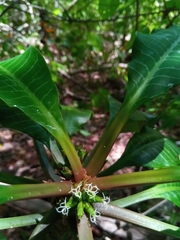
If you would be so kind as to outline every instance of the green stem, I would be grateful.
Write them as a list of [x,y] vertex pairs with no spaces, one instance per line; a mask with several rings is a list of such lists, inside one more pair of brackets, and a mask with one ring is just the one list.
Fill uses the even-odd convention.
[[14,185],[0,186],[0,193],[1,191],[0,200],[0,204],[7,202],[24,199],[40,198],[45,197],[61,196],[65,195],[69,195],[71,193],[69,193],[73,185],[70,181],[65,181],[67,182],[62,182],[56,183],[58,182],[53,183],[37,184],[30,184]]
[[141,185],[155,184],[162,183],[176,182],[180,182],[180,168],[179,166],[177,167],[171,167],[163,169],[155,170],[150,170],[141,172],[137,172],[119,175],[107,176],[105,177],[95,178],[91,181],[93,185],[97,185],[100,190],[108,190],[114,188],[131,187]]
[[81,162],[73,144],[72,143],[68,135],[63,132],[63,137],[62,134],[57,134],[59,135],[55,136],[57,140],[62,147],[66,154],[72,169],[74,176],[76,182],[80,182],[83,179],[84,175],[84,170],[82,166]]
[[121,131],[123,127],[127,121],[131,112],[126,110],[129,109],[124,106],[119,111],[116,116],[109,125],[104,132],[99,141],[95,147],[87,160],[86,166],[86,170],[88,175],[95,176],[100,171],[103,166],[107,156],[109,153],[117,137]]
[[16,217],[4,218],[0,219],[0,230],[14,228],[26,226],[35,225],[43,218],[43,215],[39,214],[31,214],[33,215],[21,216]]

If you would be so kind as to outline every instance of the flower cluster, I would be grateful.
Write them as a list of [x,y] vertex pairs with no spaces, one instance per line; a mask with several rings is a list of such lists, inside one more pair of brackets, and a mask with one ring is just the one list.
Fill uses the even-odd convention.
[[88,213],[90,218],[91,222],[96,223],[96,219],[100,216],[100,212],[96,209],[93,208],[92,203],[99,202],[103,202],[106,209],[108,203],[110,202],[110,198],[106,196],[102,193],[103,197],[101,197],[97,195],[99,192],[99,188],[96,186],[92,185],[92,183],[88,184],[85,184],[81,181],[78,185],[71,189],[69,193],[73,194],[72,195],[69,199],[68,201],[67,201],[66,197],[64,201],[60,203],[56,210],[58,213],[62,213],[64,215],[68,215],[69,211],[70,208],[75,207],[77,208],[77,215],[80,220],[84,213],[84,212]]

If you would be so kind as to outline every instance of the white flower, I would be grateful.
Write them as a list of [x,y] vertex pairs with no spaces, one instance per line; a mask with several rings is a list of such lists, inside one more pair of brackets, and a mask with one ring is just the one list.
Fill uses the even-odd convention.
[[95,185],[93,186],[91,182],[90,184],[86,184],[84,190],[85,188],[85,192],[89,195],[87,196],[91,196],[89,197],[92,198],[96,196],[99,191],[99,188],[96,186]]
[[99,211],[96,209],[95,208],[94,213],[93,215],[90,215],[90,221],[93,223],[97,224],[97,219],[95,219],[101,215]]
[[103,203],[106,210],[107,208],[107,206],[110,201],[110,197],[104,195],[104,193],[102,193],[103,197]]
[[72,190],[68,192],[71,193],[75,196],[80,199],[82,195],[81,189],[82,185],[82,182],[80,182],[77,187],[73,188],[70,189]]
[[56,208],[56,210],[58,213],[62,213],[62,214],[67,216],[69,212],[70,207],[66,205],[66,197],[65,200],[62,202],[61,203],[59,206],[59,207]]

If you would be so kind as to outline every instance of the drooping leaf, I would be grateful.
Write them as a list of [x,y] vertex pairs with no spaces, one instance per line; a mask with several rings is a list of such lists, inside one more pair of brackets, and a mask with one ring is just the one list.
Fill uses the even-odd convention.
[[[142,112],[137,110],[132,114],[125,125],[122,130],[122,132],[139,132],[142,128],[145,125],[152,126],[156,123],[157,119],[157,117],[153,115]],[[109,122],[111,122],[116,115],[120,109],[122,105],[123,104],[112,97],[110,95],[108,98],[109,102],[110,112],[110,117]]]
[[101,16],[101,17],[106,18],[112,17],[115,13],[120,3],[119,0],[112,0],[114,1],[108,0],[99,0],[99,12]]
[[132,53],[133,61],[129,63],[129,79],[127,88],[127,92],[124,103],[126,106],[126,103],[133,113],[140,105],[141,105],[148,100],[164,93],[173,87],[180,85],[180,27],[174,26],[168,29],[158,30],[151,34],[146,34],[138,33],[134,43]]
[[98,175],[103,176],[111,174],[116,171],[126,166],[146,166],[152,168],[162,168],[172,166],[178,166],[180,163],[179,157],[180,155],[180,148],[178,147],[172,142],[161,134],[155,130],[150,129],[146,129],[145,131],[139,133],[135,133],[128,143],[125,150],[120,159],[119,159],[111,166],[103,172]]

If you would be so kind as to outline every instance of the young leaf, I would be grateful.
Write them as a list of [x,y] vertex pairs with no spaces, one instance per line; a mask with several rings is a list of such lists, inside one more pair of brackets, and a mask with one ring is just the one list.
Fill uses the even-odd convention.
[[133,61],[129,63],[129,79],[127,89],[127,93],[125,99],[124,104],[131,108],[132,112],[145,102],[150,99],[160,95],[166,92],[173,87],[180,84],[180,43],[180,27],[176,26],[170,27],[172,28],[156,31],[151,34],[147,34],[137,33],[137,36],[133,45],[132,53],[133,57]]
[[124,152],[120,159],[118,160],[111,166],[106,170],[99,174],[99,176],[103,176],[111,174],[116,171],[126,166],[140,166],[144,165],[153,168],[161,168],[171,166],[179,166],[180,162],[179,158],[180,150],[175,144],[161,134],[155,130],[149,129],[144,130],[144,131],[139,133],[135,133],[128,143]]

